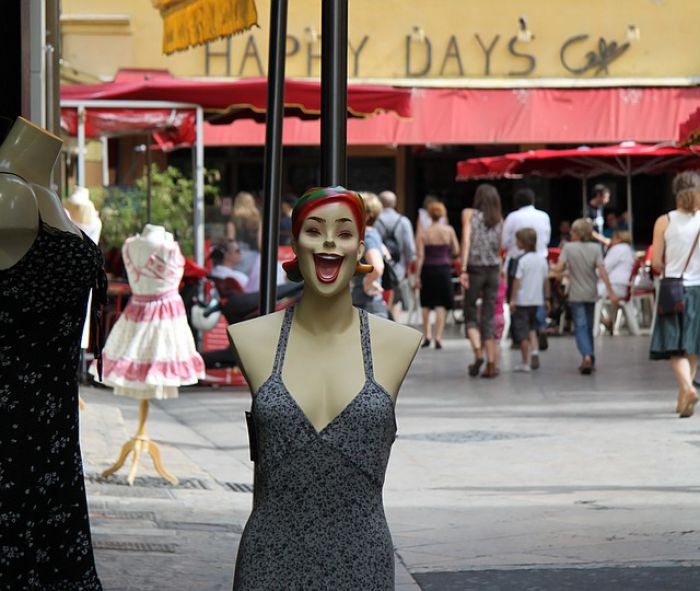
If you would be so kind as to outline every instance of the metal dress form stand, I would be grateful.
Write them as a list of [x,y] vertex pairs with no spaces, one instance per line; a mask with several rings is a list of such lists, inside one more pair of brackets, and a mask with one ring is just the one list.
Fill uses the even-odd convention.
[[129,485],[133,485],[138,469],[138,464],[142,453],[145,451],[151,456],[155,469],[159,475],[173,485],[178,485],[178,479],[167,471],[162,463],[160,451],[156,443],[151,440],[146,433],[146,424],[149,408],[149,400],[141,400],[139,408],[139,417],[138,428],[135,436],[125,443],[122,448],[118,459],[111,467],[102,472],[102,476],[106,477],[114,474],[121,469],[130,454],[132,454],[131,465],[127,479]]

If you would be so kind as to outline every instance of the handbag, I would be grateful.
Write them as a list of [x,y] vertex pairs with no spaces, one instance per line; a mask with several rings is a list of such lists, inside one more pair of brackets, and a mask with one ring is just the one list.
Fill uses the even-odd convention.
[[700,231],[698,231],[680,277],[663,277],[660,282],[657,304],[657,313],[661,316],[668,316],[682,314],[684,311],[684,303],[685,289],[683,283],[683,276],[688,267],[700,237]]

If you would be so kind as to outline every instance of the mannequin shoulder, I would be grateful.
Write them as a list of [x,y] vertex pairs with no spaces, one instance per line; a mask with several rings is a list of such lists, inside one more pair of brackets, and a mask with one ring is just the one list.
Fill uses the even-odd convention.
[[239,361],[242,370],[253,391],[257,390],[271,374],[276,350],[285,311],[279,311],[264,316],[231,325],[227,329],[229,341]]
[[385,319],[370,315],[369,320],[376,380],[395,398],[403,381],[420,346],[422,339],[422,334],[415,329]]

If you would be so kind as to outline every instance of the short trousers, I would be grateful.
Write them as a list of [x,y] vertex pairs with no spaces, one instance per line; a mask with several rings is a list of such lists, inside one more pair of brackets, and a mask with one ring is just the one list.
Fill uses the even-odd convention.
[[537,317],[538,306],[516,306],[512,318],[513,342],[519,343],[529,338],[530,331],[537,331],[539,324]]

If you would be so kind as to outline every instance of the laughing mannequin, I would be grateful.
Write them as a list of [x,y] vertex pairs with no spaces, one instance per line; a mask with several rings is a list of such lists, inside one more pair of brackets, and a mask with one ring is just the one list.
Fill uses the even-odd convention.
[[277,588],[285,580],[286,588],[394,590],[393,544],[383,509],[382,488],[390,450],[396,431],[394,408],[396,396],[422,340],[419,332],[353,308],[349,284],[356,271],[370,271],[362,264],[365,213],[362,197],[341,187],[310,190],[296,203],[292,218],[292,246],[297,258],[284,266],[291,281],[305,280],[301,301],[294,307],[228,327],[229,336],[253,395],[252,418],[256,477],[254,507],[239,544],[233,590],[242,591]]
[[[298,269],[305,282],[303,295],[295,310],[294,323],[286,356],[284,379],[298,402],[318,431],[342,411],[364,383],[361,352],[357,345],[359,325],[357,310],[352,307],[349,283],[364,252],[364,244],[352,217],[347,215],[347,207],[337,201],[323,206],[323,217],[317,210],[309,213],[309,217],[302,222],[299,235],[291,243],[298,260]],[[413,329],[394,322],[369,316],[377,382],[395,399],[421,341],[421,335]],[[256,392],[271,373],[275,351],[284,312],[280,311],[256,319],[230,326],[228,332],[252,392]],[[309,371],[308,359],[323,360],[323,364],[313,364],[314,371]],[[338,223],[333,220],[334,215],[345,221]]]
[[18,176],[28,184],[34,193],[41,218],[45,223],[54,228],[81,236],[81,232],[70,219],[63,207],[56,193],[50,189],[51,183],[51,174],[63,143],[61,139],[21,117],[17,117],[0,149],[0,173],[9,173]]

